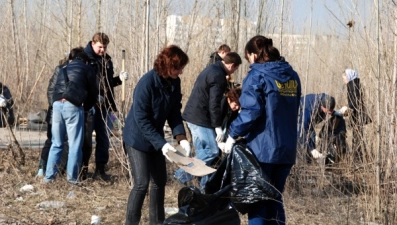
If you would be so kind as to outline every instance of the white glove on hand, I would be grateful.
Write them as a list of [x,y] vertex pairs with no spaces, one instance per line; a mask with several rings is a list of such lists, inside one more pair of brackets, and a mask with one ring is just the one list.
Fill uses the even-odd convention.
[[222,127],[221,129],[221,127],[217,127],[215,128],[216,136],[216,140],[217,142],[221,142],[223,137]]
[[171,162],[173,161],[168,157],[167,153],[170,151],[175,152],[177,152],[177,150],[172,146],[168,143],[167,143],[161,148],[163,149],[161,149],[164,156]]
[[100,95],[98,95],[98,99],[97,100],[99,104],[100,102],[100,104],[104,102],[104,97]]
[[235,142],[235,140],[231,137],[229,135],[225,144],[225,146],[223,152],[227,154],[229,154],[230,153]]
[[6,107],[7,103],[7,100],[4,96],[0,95],[0,108],[2,108]]
[[347,116],[349,114],[350,110],[350,108],[346,106],[344,106],[340,109],[339,110],[339,111],[342,115]]
[[317,159],[322,158],[324,158],[324,155],[317,150],[316,149],[312,149],[314,150],[311,150],[311,155],[312,153],[313,158]]
[[123,71],[121,72],[120,72],[119,76],[120,80],[124,81],[128,80],[129,77],[129,73],[124,71]]
[[191,152],[191,148],[190,143],[186,140],[181,140],[179,144],[180,144],[181,147],[185,150],[187,158],[188,157],[190,157]]
[[225,142],[218,142],[217,144],[219,149],[223,152],[224,152],[225,146]]

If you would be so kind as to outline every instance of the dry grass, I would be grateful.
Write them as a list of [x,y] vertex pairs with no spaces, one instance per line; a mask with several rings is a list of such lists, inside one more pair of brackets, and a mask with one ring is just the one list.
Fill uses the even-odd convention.
[[[17,169],[10,164],[11,153],[7,151],[1,151],[2,163],[0,167],[0,178],[1,182],[0,193],[0,224],[69,224],[89,224],[92,215],[98,215],[102,220],[101,224],[124,224],[125,213],[127,200],[130,190],[127,172],[122,170],[120,164],[112,153],[108,172],[113,175],[111,182],[105,182],[98,179],[90,178],[83,183],[82,187],[68,184],[65,177],[60,176],[53,184],[45,184],[39,179],[35,178],[40,149],[25,150],[26,156],[26,164]],[[317,165],[302,165],[298,163],[294,168],[288,182],[284,197],[288,224],[369,224],[366,218],[373,213],[368,211],[372,192],[369,188],[363,188],[349,176],[347,172],[342,172],[338,170],[328,171]],[[168,164],[169,180],[166,190],[166,196],[165,207],[177,207],[177,195],[180,187],[171,177],[172,172],[176,169],[175,165]],[[60,201],[65,202],[65,206],[57,209],[51,208],[40,209],[35,205],[44,201]],[[34,193],[23,193],[19,191],[21,187],[28,184],[34,185]],[[147,200],[142,213],[142,224],[148,224]],[[393,200],[389,205],[394,206],[395,192],[388,196]],[[396,218],[389,218],[389,224],[397,224]],[[242,224],[247,224],[247,217],[242,215],[241,218]],[[376,218],[374,222],[385,218]],[[67,197],[72,193],[73,197]],[[90,172],[94,171],[90,167]]]

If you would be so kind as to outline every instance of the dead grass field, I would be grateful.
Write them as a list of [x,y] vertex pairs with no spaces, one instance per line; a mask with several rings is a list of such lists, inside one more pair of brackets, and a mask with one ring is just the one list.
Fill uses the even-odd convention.
[[[17,169],[9,163],[11,155],[7,150],[1,150],[0,177],[0,224],[28,224],[67,225],[90,224],[91,215],[98,215],[101,219],[101,224],[124,224],[126,205],[130,189],[128,183],[128,172],[122,170],[120,164],[112,153],[108,172],[113,175],[111,183],[91,178],[83,182],[81,187],[73,185],[67,183],[65,177],[60,176],[53,184],[45,184],[39,179],[35,178],[40,149],[25,150],[26,156],[26,164]],[[369,192],[354,194],[354,190],[348,184],[336,173],[322,170],[318,165],[310,166],[306,165],[302,167],[298,165],[293,170],[288,182],[284,196],[287,215],[288,224],[304,225],[337,224],[382,224],[375,221],[365,221],[369,214],[367,205],[374,203],[368,202]],[[177,207],[177,195],[180,187],[171,177],[172,172],[177,167],[168,163],[169,180],[166,190],[166,199],[165,207]],[[60,201],[66,203],[62,208],[41,208],[36,206],[43,201]],[[29,193],[20,192],[20,188],[28,183],[34,186],[34,191]],[[141,224],[148,224],[148,214],[147,209],[145,205],[143,212]],[[241,224],[247,224],[246,216],[241,215]],[[395,199],[395,194],[391,194],[390,198]],[[390,224],[397,224],[394,219]],[[90,167],[90,172],[94,171]]]

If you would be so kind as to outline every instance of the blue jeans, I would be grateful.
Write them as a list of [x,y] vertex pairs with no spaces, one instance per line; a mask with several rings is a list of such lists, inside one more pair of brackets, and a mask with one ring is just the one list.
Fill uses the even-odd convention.
[[82,159],[82,149],[84,129],[84,111],[83,107],[78,107],[67,101],[62,102],[58,101],[53,103],[52,132],[52,143],[49,154],[44,182],[49,182],[54,180],[59,170],[58,170],[64,145],[65,136],[66,134],[68,138],[69,150],[67,166],[67,182],[74,183],[78,182],[78,177]]
[[104,107],[100,108],[97,106],[95,106],[95,113],[93,121],[93,128],[95,131],[96,135],[95,139],[96,143],[95,152],[95,161],[97,166],[100,165],[104,165],[108,163],[109,159],[109,146],[110,144],[109,139],[109,135],[107,125],[108,115],[108,111]]
[[[219,151],[216,140],[215,141],[216,135],[214,128],[203,127],[187,122],[187,125],[191,133],[193,141],[193,144],[195,148],[195,154],[196,152],[195,158],[199,159],[205,162],[207,166],[210,166],[213,161],[218,155]],[[191,174],[187,173],[182,169],[178,169],[174,175],[180,182],[185,183],[190,181],[194,178]],[[201,177],[200,182],[201,188],[203,191],[210,175],[208,175]]]
[[149,224],[152,225],[163,224],[165,217],[164,209],[165,187],[167,178],[165,157],[163,155],[161,151],[149,152],[144,152],[137,150],[126,144],[125,147],[130,163],[134,181],[133,182],[134,185],[131,191],[128,199],[125,225],[138,225],[140,221],[142,208],[150,183],[149,204]]
[[[255,207],[251,207],[248,213],[248,225],[272,225],[285,224],[285,213],[283,205],[283,200],[281,195],[274,200],[266,200],[255,204]],[[291,164],[270,164],[260,163],[261,168],[263,173],[269,178],[271,184],[281,193],[283,193],[286,181],[287,178],[293,165]]]

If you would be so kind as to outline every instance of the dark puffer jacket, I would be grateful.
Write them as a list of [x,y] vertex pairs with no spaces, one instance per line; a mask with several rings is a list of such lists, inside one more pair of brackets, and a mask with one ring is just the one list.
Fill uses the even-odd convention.
[[207,66],[211,65],[218,61],[222,61],[222,59],[217,52],[213,52],[210,56],[210,59],[208,63],[207,62]]
[[62,96],[66,88],[65,81],[63,74],[63,68],[66,68],[68,78],[75,83],[81,85],[79,86],[87,91],[87,98],[83,104],[84,106],[84,110],[87,111],[94,106],[95,102],[96,102],[98,90],[96,84],[96,78],[91,67],[87,65],[81,60],[75,59],[66,66],[61,69],[58,75],[56,83],[53,92],[52,103],[63,98]]
[[104,107],[113,111],[117,111],[117,109],[114,98],[114,87],[123,83],[118,76],[113,78],[114,74],[113,65],[111,58],[107,53],[104,57],[96,55],[91,45],[92,42],[90,40],[84,50],[87,54],[89,58],[89,65],[94,69],[94,73],[97,78],[97,87],[99,87],[99,94],[105,98],[105,102]]
[[49,104],[47,113],[45,121],[49,124],[53,123],[52,122],[52,107],[54,90],[56,85],[57,80],[61,70],[64,65],[58,65],[55,69],[54,73],[50,79],[49,82],[47,90],[47,94],[48,104]]

